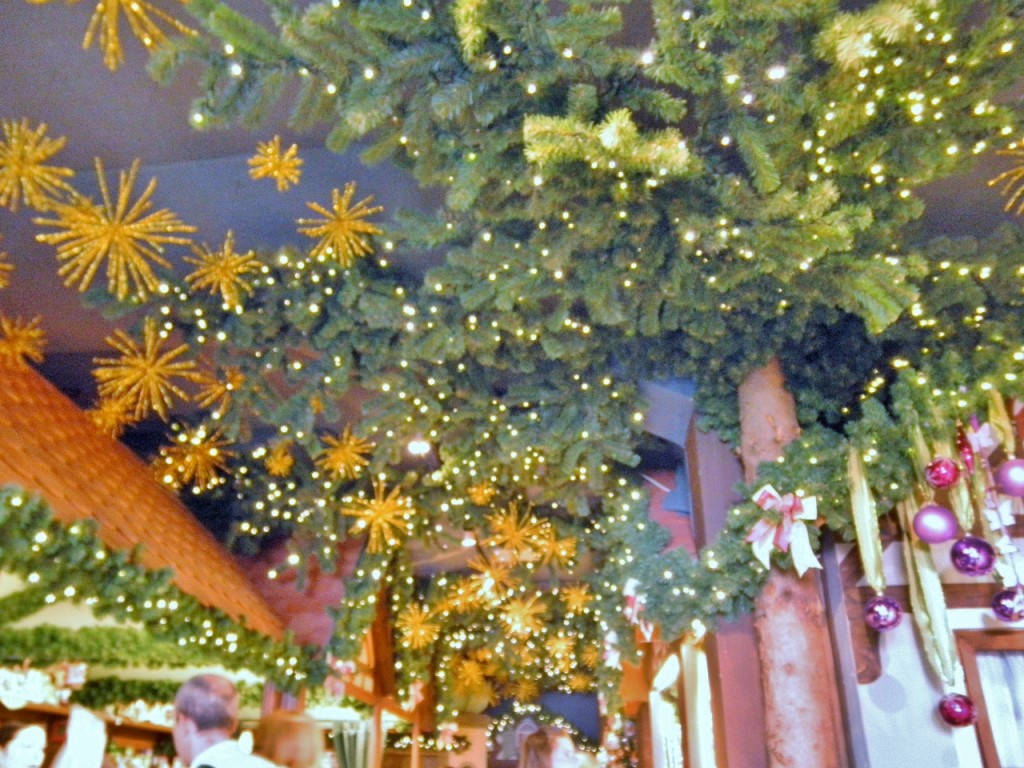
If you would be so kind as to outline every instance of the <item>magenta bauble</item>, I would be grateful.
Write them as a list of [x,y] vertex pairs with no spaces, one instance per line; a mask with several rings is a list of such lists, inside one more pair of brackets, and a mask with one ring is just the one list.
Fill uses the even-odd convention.
[[985,539],[971,535],[967,535],[953,544],[950,553],[951,561],[955,569],[960,573],[971,576],[983,576],[991,572],[995,563],[996,555],[994,547]]
[[925,471],[925,477],[927,481],[933,488],[940,489],[947,488],[956,483],[960,476],[960,469],[956,462],[949,458],[943,457],[937,457],[926,466]]
[[912,525],[915,533],[922,541],[929,543],[940,543],[955,538],[959,530],[958,523],[954,514],[947,508],[937,504],[926,504],[920,508],[914,517]]
[[899,602],[892,598],[884,595],[879,595],[869,599],[865,604],[864,613],[866,623],[872,628],[878,631],[886,631],[894,628],[900,624],[903,612]]
[[975,704],[967,695],[955,693],[945,695],[941,698],[938,707],[939,714],[946,723],[954,727],[965,727],[973,724],[977,719],[977,712]]
[[993,598],[991,605],[996,617],[1006,622],[1016,622],[1024,619],[1024,587],[1018,585],[1017,587],[1000,591]]
[[1000,492],[1006,495],[1018,497],[1024,497],[1024,459],[1009,459],[1000,464],[995,473],[996,486]]

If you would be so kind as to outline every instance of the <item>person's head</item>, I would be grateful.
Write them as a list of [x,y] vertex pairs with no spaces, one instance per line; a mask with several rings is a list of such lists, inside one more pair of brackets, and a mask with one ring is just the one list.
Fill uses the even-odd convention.
[[320,764],[323,756],[324,738],[323,732],[315,720],[306,714],[281,710],[265,715],[260,721],[254,731],[253,752],[284,768],[317,768]]
[[212,674],[202,674],[192,678],[182,685],[174,699],[175,720],[172,732],[173,741],[178,757],[187,764],[208,747],[231,738],[237,726],[239,711],[239,698],[237,690],[232,682],[223,676]]
[[46,733],[41,725],[12,721],[0,724],[0,768],[40,768],[44,760],[46,744]]
[[576,768],[578,759],[575,747],[567,731],[563,729],[551,726],[543,726],[526,738],[521,745],[520,754],[519,768]]

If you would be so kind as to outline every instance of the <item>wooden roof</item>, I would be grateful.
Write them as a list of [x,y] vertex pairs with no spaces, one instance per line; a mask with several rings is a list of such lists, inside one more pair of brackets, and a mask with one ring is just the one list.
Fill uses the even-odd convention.
[[148,466],[124,445],[102,433],[83,411],[32,368],[0,361],[0,484],[15,484],[42,496],[52,508],[56,519],[64,523],[93,518],[98,524],[97,534],[109,548],[123,550],[142,545],[141,564],[150,569],[172,568],[175,585],[205,605],[219,609],[254,630],[278,639],[283,635],[284,624],[250,582],[238,564],[180,501],[157,481]]

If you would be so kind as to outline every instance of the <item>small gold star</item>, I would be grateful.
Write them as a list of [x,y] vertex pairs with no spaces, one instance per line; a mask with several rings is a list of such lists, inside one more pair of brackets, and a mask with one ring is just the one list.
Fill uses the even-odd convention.
[[253,294],[253,287],[245,280],[245,275],[259,272],[262,265],[251,250],[243,254],[234,253],[234,236],[232,231],[228,231],[224,244],[219,251],[213,252],[204,244],[201,248],[191,247],[197,258],[183,257],[183,261],[197,266],[197,269],[185,277],[192,290],[208,289],[211,294],[220,293],[225,305],[232,309],[241,306],[243,293],[248,296]]
[[52,204],[52,199],[74,190],[63,180],[73,176],[73,171],[67,168],[44,165],[44,162],[61,150],[66,142],[66,138],[47,138],[45,123],[32,130],[26,118],[17,123],[7,120],[0,122],[5,140],[0,142],[0,205],[16,212],[21,202],[38,210],[47,210]]
[[174,437],[171,445],[162,447],[153,465],[161,481],[175,489],[179,489],[191,484],[194,490],[201,491],[208,490],[224,482],[224,474],[227,469],[227,460],[236,454],[226,449],[230,442],[222,437],[220,428],[209,433],[203,425],[193,429],[180,432]]
[[209,373],[202,373],[197,380],[201,385],[195,396],[195,402],[204,408],[213,409],[222,414],[226,412],[230,406],[233,392],[237,391],[245,381],[245,376],[238,367],[232,366],[224,369],[223,378],[219,379]]
[[40,363],[44,360],[43,350],[46,345],[45,331],[39,326],[43,318],[37,317],[30,321],[25,321],[20,318],[10,318],[0,315],[0,360],[7,364],[22,367],[27,366],[27,361]]
[[358,476],[362,468],[368,464],[366,456],[372,452],[373,445],[359,437],[352,434],[350,428],[346,427],[339,437],[324,436],[323,441],[327,446],[316,460],[317,466],[332,474],[335,479],[353,479]]
[[402,634],[404,644],[413,650],[418,650],[428,647],[436,641],[439,635],[440,627],[436,622],[431,621],[433,614],[416,603],[410,603],[398,616],[396,626]]
[[374,480],[374,499],[358,499],[353,506],[343,511],[356,520],[349,530],[349,534],[358,535],[365,532],[368,536],[367,552],[374,554],[398,543],[398,535],[408,535],[410,526],[409,519],[413,511],[411,500],[407,497],[401,496],[401,487],[397,486],[386,494],[384,482]]
[[100,396],[106,398],[124,399],[130,403],[133,418],[139,421],[155,410],[164,420],[175,396],[187,402],[189,396],[175,383],[175,379],[194,381],[202,379],[193,361],[177,359],[187,351],[185,343],[167,351],[162,350],[163,343],[155,320],[150,318],[145,321],[142,347],[120,329],[105,341],[122,354],[120,358],[94,358],[97,367],[94,372]]
[[587,584],[579,583],[561,588],[561,598],[569,611],[573,613],[581,613],[593,599],[593,595],[591,595]]
[[525,638],[542,631],[544,624],[544,616],[546,612],[546,607],[535,594],[527,598],[512,598],[504,607],[501,618],[508,629],[509,633],[518,638]]
[[259,142],[257,146],[257,154],[247,161],[251,167],[249,174],[252,179],[273,178],[276,182],[276,187],[279,192],[287,191],[291,184],[297,184],[300,179],[303,160],[298,157],[298,147],[294,143],[282,154],[280,136],[275,135],[270,142]]
[[346,185],[344,193],[340,193],[337,189],[332,189],[332,210],[329,211],[317,203],[307,203],[308,208],[323,215],[324,219],[299,219],[299,232],[314,238],[321,238],[311,252],[312,258],[320,258],[333,255],[345,268],[352,266],[357,258],[373,253],[370,241],[361,235],[381,234],[382,230],[363,219],[383,210],[382,206],[369,207],[374,197],[369,196],[349,207],[357,185],[353,181]]
[[131,412],[131,405],[127,400],[116,398],[101,398],[92,409],[87,410],[86,413],[101,432],[115,439],[119,438],[124,433],[124,428],[134,422]]
[[281,442],[274,446],[264,463],[266,470],[271,476],[280,477],[288,476],[291,472],[295,462],[290,450],[293,441],[287,440]]
[[497,494],[497,490],[488,482],[484,481],[467,488],[467,493],[471,501],[478,506],[486,506]]

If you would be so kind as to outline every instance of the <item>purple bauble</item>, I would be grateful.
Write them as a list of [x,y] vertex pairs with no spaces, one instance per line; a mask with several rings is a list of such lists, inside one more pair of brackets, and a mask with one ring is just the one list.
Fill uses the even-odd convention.
[[1006,622],[1016,622],[1024,619],[1024,587],[1019,585],[1015,588],[1001,591],[994,596],[991,604],[994,612],[999,619]]
[[996,554],[993,546],[987,540],[971,535],[967,535],[953,544],[950,553],[950,557],[953,565],[959,573],[971,576],[983,576],[991,572],[995,563]]
[[971,725],[977,721],[977,712],[975,704],[967,695],[955,693],[945,695],[941,698],[938,707],[939,714],[946,723],[954,727],[963,727]]
[[886,631],[894,628],[900,624],[903,612],[899,602],[892,598],[884,595],[879,595],[871,598],[865,603],[864,610],[865,621],[869,626],[877,631]]
[[955,538],[959,530],[959,526],[955,516],[948,508],[933,503],[922,506],[915,516],[912,525],[915,533],[922,541],[933,544],[943,542]]
[[1007,459],[996,469],[995,476],[996,486],[1000,492],[1006,495],[1018,497],[1024,497],[1024,459]]
[[925,471],[925,477],[927,481],[933,488],[940,489],[949,487],[956,483],[960,476],[960,469],[956,462],[949,458],[943,457],[937,457],[926,466]]

